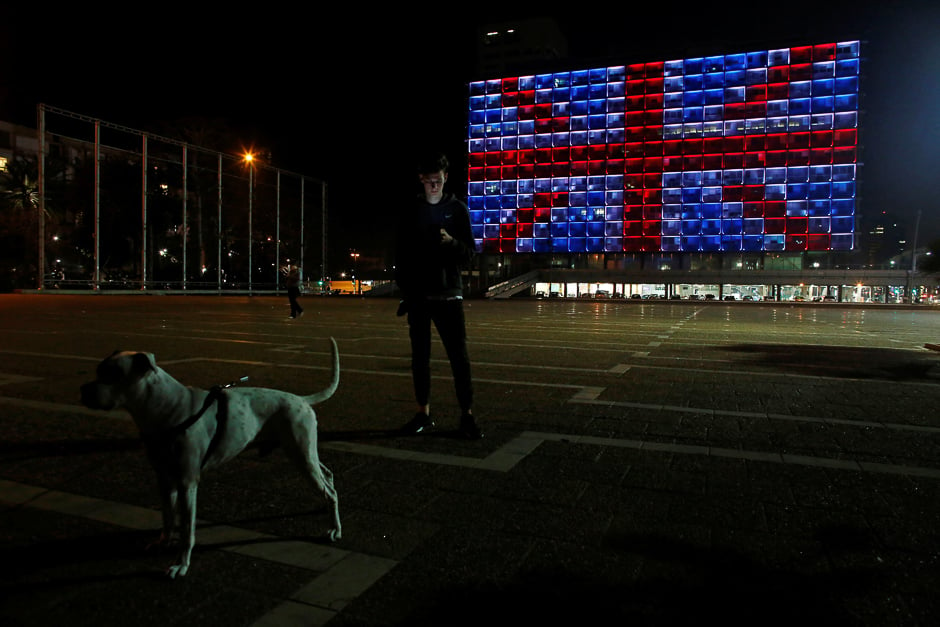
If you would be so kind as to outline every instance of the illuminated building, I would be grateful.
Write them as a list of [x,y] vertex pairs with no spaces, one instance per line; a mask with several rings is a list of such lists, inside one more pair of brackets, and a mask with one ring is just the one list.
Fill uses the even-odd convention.
[[860,42],[850,41],[551,73],[514,76],[472,82],[469,86],[468,163],[468,203],[478,251],[490,253],[668,253],[852,251],[855,237]]

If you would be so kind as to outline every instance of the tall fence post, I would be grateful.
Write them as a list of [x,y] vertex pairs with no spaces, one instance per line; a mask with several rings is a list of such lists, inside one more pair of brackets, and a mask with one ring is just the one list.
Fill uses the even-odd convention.
[[141,161],[142,181],[141,204],[142,227],[141,240],[140,260],[141,266],[141,281],[140,290],[146,290],[147,282],[147,261],[148,239],[147,217],[148,189],[148,138],[147,134],[143,134],[142,139],[142,157]]

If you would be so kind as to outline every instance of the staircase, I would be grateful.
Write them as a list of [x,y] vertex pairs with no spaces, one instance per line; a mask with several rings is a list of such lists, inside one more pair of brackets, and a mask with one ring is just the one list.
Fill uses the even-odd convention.
[[540,275],[539,271],[535,270],[489,287],[485,295],[487,298],[500,299],[508,299],[514,295],[529,289],[538,279]]

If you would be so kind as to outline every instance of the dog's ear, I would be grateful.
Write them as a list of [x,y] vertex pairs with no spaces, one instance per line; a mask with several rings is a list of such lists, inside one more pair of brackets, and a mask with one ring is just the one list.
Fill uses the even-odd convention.
[[134,353],[132,360],[133,371],[142,374],[150,370],[156,370],[156,366],[154,356],[149,353]]

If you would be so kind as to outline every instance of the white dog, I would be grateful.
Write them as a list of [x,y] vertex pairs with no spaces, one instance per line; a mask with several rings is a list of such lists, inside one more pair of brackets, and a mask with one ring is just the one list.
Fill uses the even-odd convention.
[[116,352],[98,364],[95,380],[81,386],[82,403],[91,408],[108,410],[122,407],[129,411],[140,431],[150,460],[157,474],[163,506],[163,529],[159,543],[168,544],[175,525],[178,506],[181,552],[178,561],[166,571],[172,579],[187,574],[195,541],[196,504],[197,488],[202,471],[232,459],[254,442],[265,448],[273,448],[279,444],[300,466],[304,474],[333,506],[333,527],[329,532],[331,541],[341,537],[338,503],[331,471],[318,460],[316,415],[311,406],[331,398],[338,387],[340,370],[338,347],[331,337],[333,368],[331,383],[322,392],[303,397],[272,389],[248,387],[216,387],[209,391],[183,385],[157,366],[152,353]]

